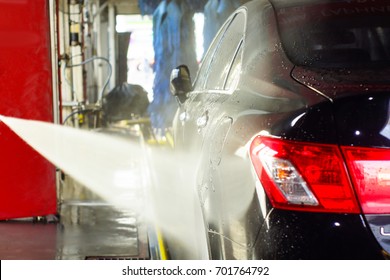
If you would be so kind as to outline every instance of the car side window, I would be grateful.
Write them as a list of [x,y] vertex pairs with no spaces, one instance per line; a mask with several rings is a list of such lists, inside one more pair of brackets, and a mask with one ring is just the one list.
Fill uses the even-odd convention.
[[234,89],[236,86],[239,78],[239,74],[241,69],[242,56],[243,44],[243,40],[241,40],[238,47],[233,60],[232,66],[231,66],[227,77],[226,80],[224,88],[226,90]]
[[204,88],[208,70],[209,70],[210,64],[215,53],[219,46],[221,39],[225,32],[227,27],[229,26],[229,21],[223,25],[223,26],[217,34],[213,41],[208,50],[205,50],[205,54],[201,62],[200,68],[197,74],[197,76],[194,82],[194,89],[196,90],[200,90]]
[[206,88],[212,90],[223,90],[229,73],[231,64],[233,60],[234,55],[237,53],[237,49],[243,37],[245,25],[245,15],[242,13],[237,13],[228,27],[222,38],[220,43],[210,63],[210,67],[207,75]]

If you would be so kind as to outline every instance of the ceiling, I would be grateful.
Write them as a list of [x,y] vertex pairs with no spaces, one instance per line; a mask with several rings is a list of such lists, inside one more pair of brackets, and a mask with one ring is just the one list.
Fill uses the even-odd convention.
[[140,14],[141,12],[139,6],[139,1],[137,0],[108,0],[108,2],[115,4],[117,9],[117,13],[120,14]]

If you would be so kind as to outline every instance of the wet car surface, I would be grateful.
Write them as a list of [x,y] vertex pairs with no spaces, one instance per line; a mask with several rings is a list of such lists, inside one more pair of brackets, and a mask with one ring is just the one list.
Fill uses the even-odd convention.
[[390,78],[390,7],[387,1],[307,1],[259,0],[250,2],[236,11],[220,29],[202,62],[200,70],[192,83],[186,66],[180,66],[171,73],[171,89],[180,104],[174,123],[176,150],[197,155],[196,185],[206,225],[210,259],[378,259],[389,258],[390,228]]

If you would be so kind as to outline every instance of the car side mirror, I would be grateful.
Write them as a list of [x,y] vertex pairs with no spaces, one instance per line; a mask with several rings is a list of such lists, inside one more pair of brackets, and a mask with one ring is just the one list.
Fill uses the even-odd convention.
[[191,91],[192,91],[192,83],[190,75],[190,71],[186,65],[180,65],[172,70],[170,78],[170,88],[171,94],[177,98],[179,102],[179,103],[183,103],[187,98],[187,93]]

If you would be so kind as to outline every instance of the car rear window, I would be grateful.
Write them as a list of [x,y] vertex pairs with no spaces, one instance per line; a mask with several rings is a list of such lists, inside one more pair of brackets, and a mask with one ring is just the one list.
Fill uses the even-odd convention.
[[318,68],[333,68],[362,67],[367,68],[385,66],[390,66],[390,1],[378,0],[318,1],[299,1],[300,5],[293,5],[291,1],[279,1],[274,2],[282,44],[289,58],[297,65]]

